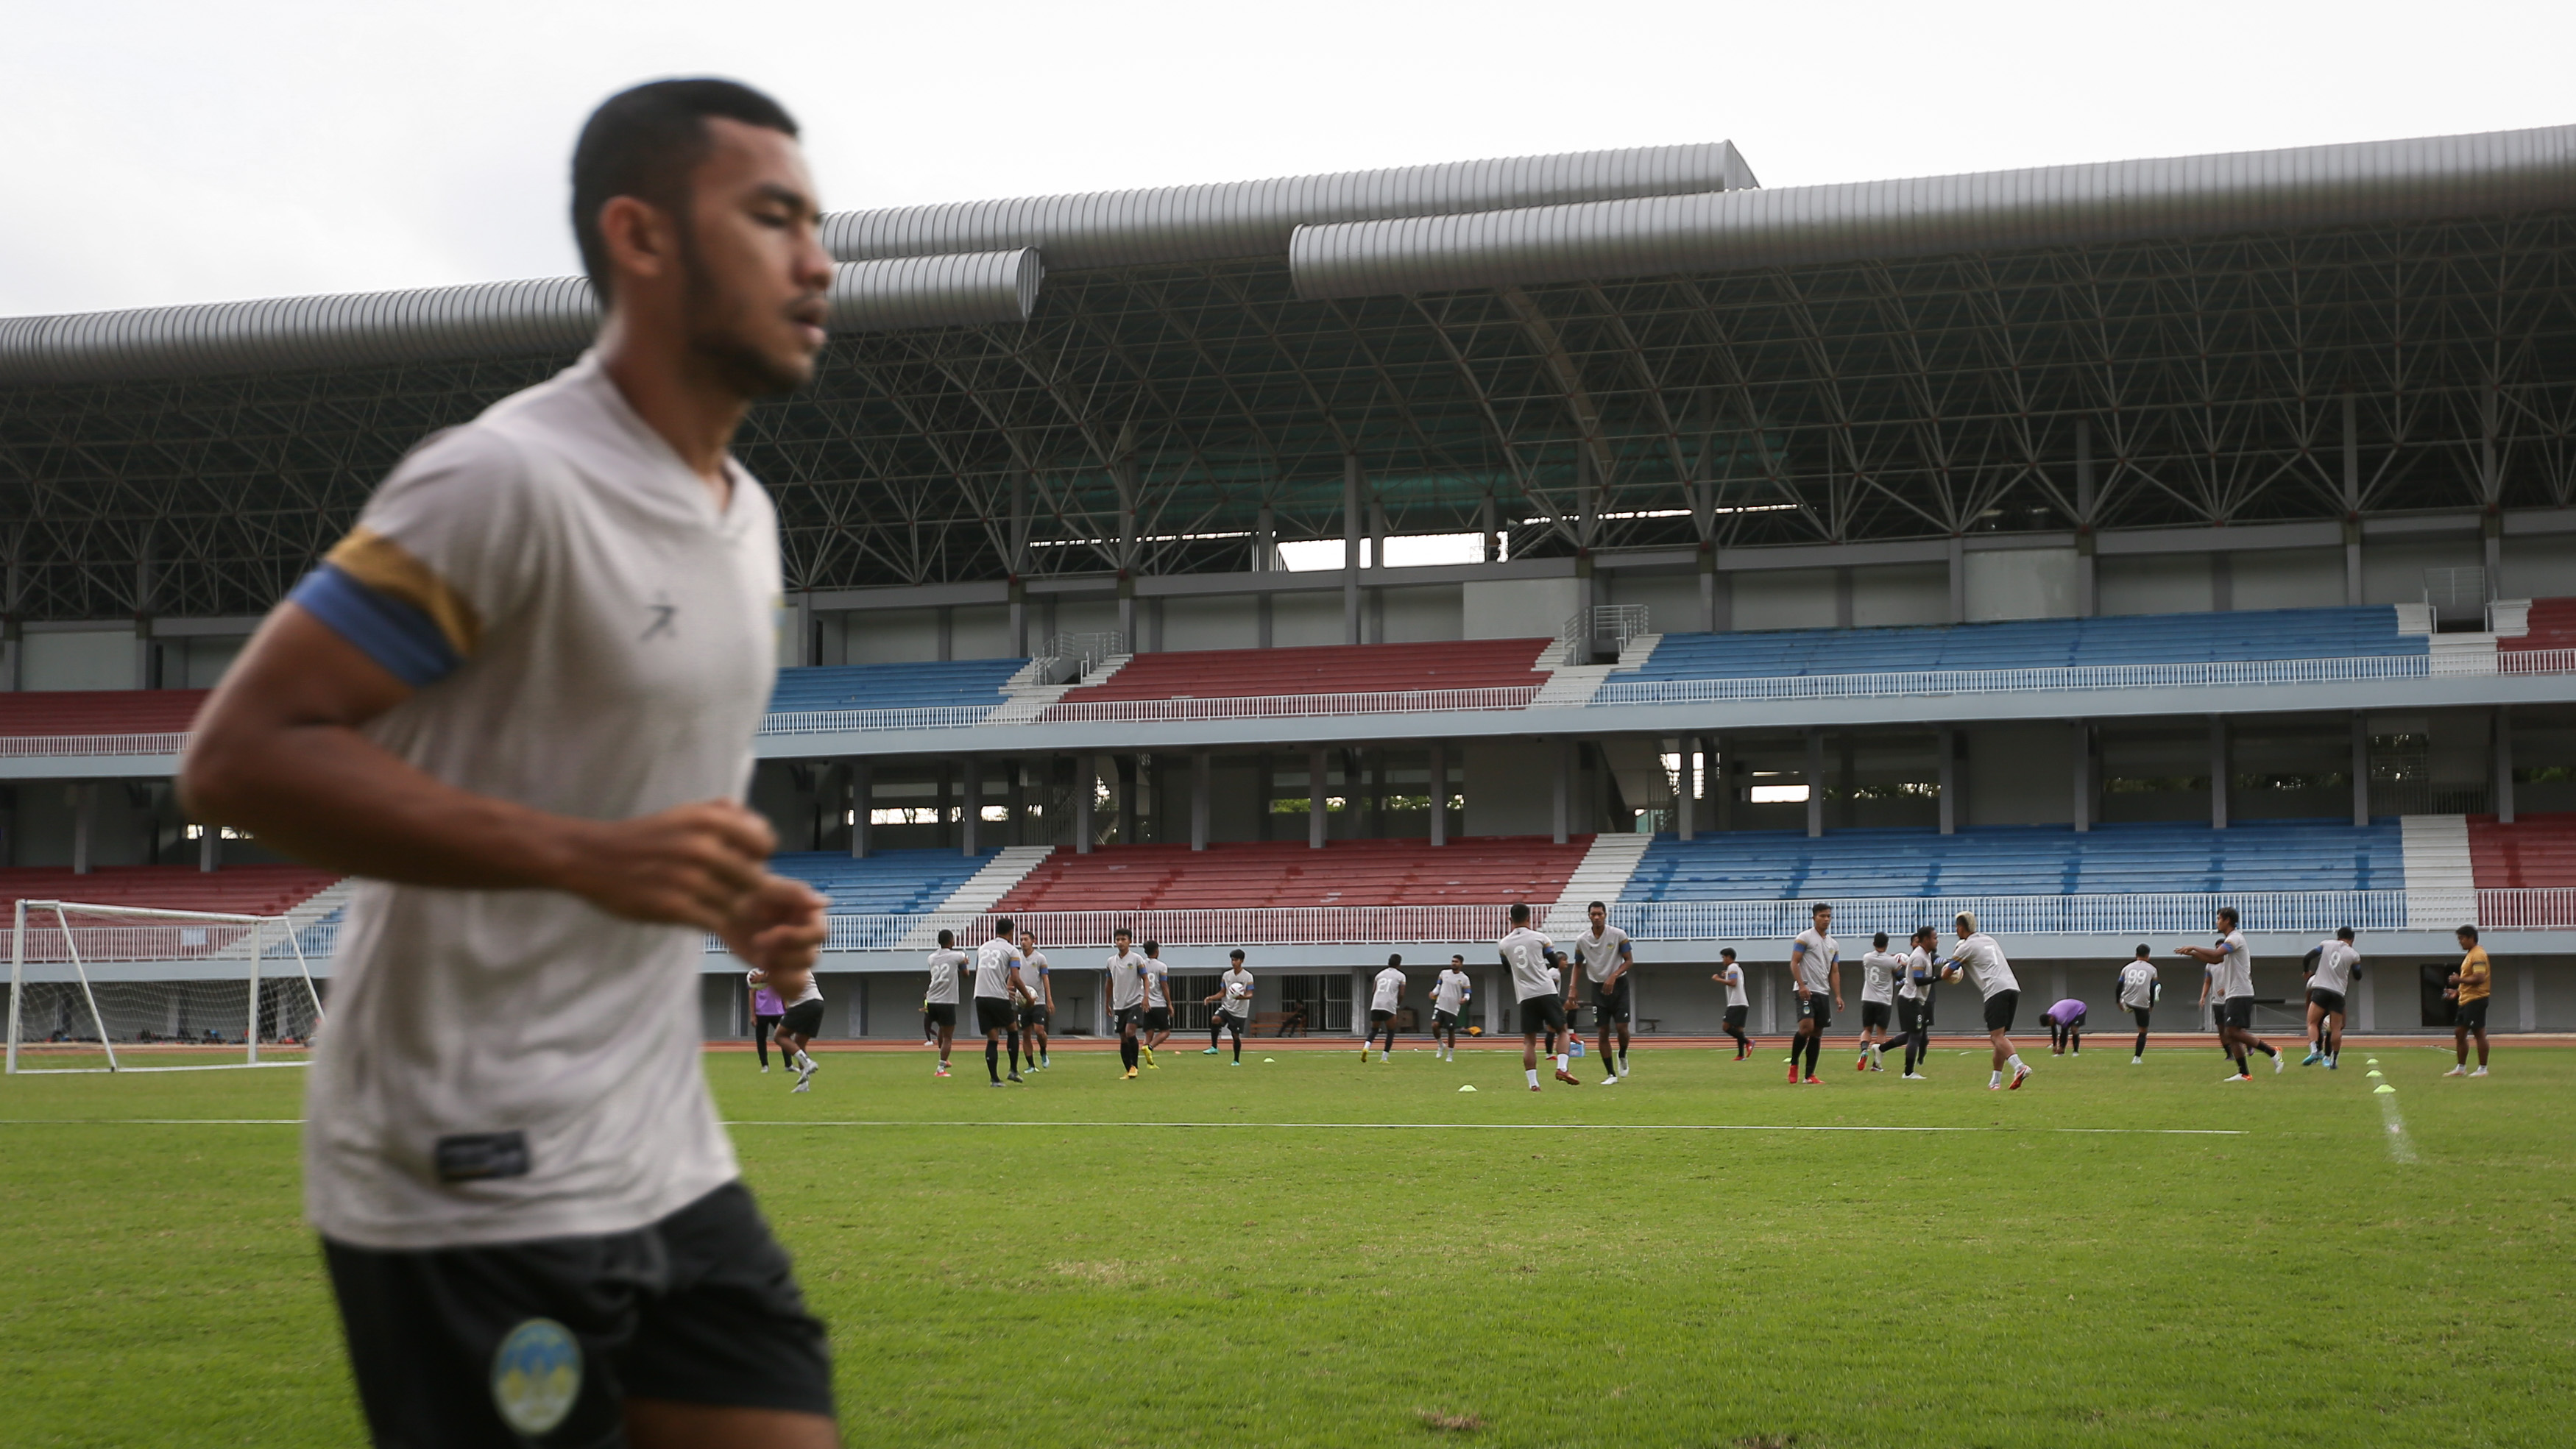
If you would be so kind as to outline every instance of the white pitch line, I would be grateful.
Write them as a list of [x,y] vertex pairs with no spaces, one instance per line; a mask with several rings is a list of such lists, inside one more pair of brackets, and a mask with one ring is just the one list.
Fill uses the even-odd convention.
[[[1591,1131],[1908,1133],[1913,1134],[2042,1132],[2055,1134],[2237,1136],[2250,1134],[2238,1129],[2156,1129],[1756,1124],[1239,1122],[1217,1121],[965,1121],[906,1119],[828,1119],[824,1120],[734,1120],[723,1123],[728,1127],[944,1128],[979,1127],[1228,1129],[1250,1127],[1286,1130]],[[0,1126],[201,1125],[303,1125],[302,1119],[0,1119]]]
[[2388,1137],[2388,1146],[2394,1161],[2405,1164],[2413,1164],[2420,1161],[2408,1137],[2394,1092],[2378,1096]]

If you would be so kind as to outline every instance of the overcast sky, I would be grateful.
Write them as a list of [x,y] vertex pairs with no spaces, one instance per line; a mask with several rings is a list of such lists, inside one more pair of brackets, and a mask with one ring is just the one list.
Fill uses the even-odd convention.
[[208,5],[10,0],[0,20],[0,315],[454,283],[575,271],[562,182],[571,139],[590,106],[624,83],[671,74],[729,74],[773,91],[800,117],[831,209],[1238,179],[1532,153],[1733,139],[1766,187],[2576,123],[2576,4],[2341,4],[1703,3],[1117,3],[551,3],[547,0]]

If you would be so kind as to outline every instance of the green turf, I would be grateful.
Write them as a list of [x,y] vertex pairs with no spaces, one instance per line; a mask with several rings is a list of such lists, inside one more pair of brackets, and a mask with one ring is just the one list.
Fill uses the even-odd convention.
[[[1526,1093],[1515,1055],[1400,1053],[1392,1065],[1303,1051],[1234,1069],[1186,1050],[1129,1084],[1105,1055],[1069,1054],[1024,1089],[989,1090],[978,1059],[936,1082],[918,1055],[832,1055],[808,1097],[738,1053],[708,1058],[747,1170],[834,1334],[848,1438],[878,1445],[1740,1445],[2459,1445],[2563,1443],[2576,1344],[2569,1296],[2576,1050],[2508,1049],[2488,1081],[2437,1081],[2448,1052],[2380,1048],[2416,1163],[2397,1161],[2361,1061],[2223,1088],[2211,1049],[2162,1051],[2134,1070],[2119,1049],[2051,1060],[2023,1093],[1986,1093],[1983,1057],[1941,1053],[1924,1084],[1855,1075],[1839,1051],[1816,1089],[1781,1083],[1776,1051],[1737,1067],[1722,1052],[1642,1051],[1627,1085]],[[348,1445],[359,1430],[312,1244],[298,1223],[293,1125],[141,1125],[143,1118],[295,1117],[299,1071],[0,1081],[0,1441],[12,1445]],[[1524,1124],[1949,1127],[1954,1133],[1486,1130]],[[1434,1124],[1360,1131],[1279,1123]],[[2234,1129],[2233,1137],[2099,1129]]]

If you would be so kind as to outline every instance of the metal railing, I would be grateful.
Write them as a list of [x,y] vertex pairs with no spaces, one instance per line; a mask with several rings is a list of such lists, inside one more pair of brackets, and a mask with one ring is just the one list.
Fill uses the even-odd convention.
[[2495,656],[2495,670],[2500,674],[2554,673],[2576,672],[2576,648],[2544,648],[2540,649],[2499,649]]
[[[2420,678],[2432,672],[2427,654],[2346,658],[2025,667],[1977,670],[1924,670],[1880,673],[1638,681],[1612,680],[1595,692],[1593,705],[1683,703],[2253,685],[2296,685]],[[2572,651],[2529,651],[2533,653],[2576,654]]]
[[1100,663],[1111,657],[1128,652],[1124,635],[1117,630],[1081,633],[1060,633],[1050,636],[1045,643],[1044,654],[1072,665],[1072,678],[1085,677]]
[[1050,706],[1036,716],[1038,723],[1144,723],[1186,720],[1252,719],[1423,712],[1525,709],[1538,691],[1537,685],[1481,688],[1380,692],[1196,698],[1185,697],[1123,701],[1064,701]]
[[50,736],[0,737],[0,758],[175,755],[183,750],[189,737],[185,731],[135,734],[97,734]]
[[1630,604],[1626,605],[1597,605],[1588,610],[1578,610],[1564,621],[1557,636],[1560,642],[1571,643],[1585,637],[1585,627],[1588,621],[1590,640],[1612,639],[1621,644],[1650,632],[1650,613],[1647,605]]
[[765,715],[759,733],[768,736],[861,732],[897,732],[968,727],[980,723],[998,707],[996,703],[965,706],[930,706],[892,709],[783,712]]

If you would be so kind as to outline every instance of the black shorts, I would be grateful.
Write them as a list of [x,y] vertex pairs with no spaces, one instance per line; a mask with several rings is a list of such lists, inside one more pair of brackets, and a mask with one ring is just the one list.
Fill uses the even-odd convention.
[[755,1013],[753,1034],[755,1038],[765,1039],[773,1035],[776,1027],[783,1019],[783,1014]]
[[2150,1009],[2141,1007],[2128,1008],[2139,1032],[2144,1033],[2149,1029]]
[[1987,1030],[2009,1032],[2013,1027],[2017,1013],[2019,991],[2006,989],[1986,998],[1984,1004],[1984,1019]]
[[1928,1026],[1928,1019],[1922,1002],[1914,998],[1898,997],[1894,1003],[1898,1034],[1909,1035]]
[[1798,1017],[1801,1021],[1812,1021],[1820,1031],[1830,1026],[1832,1019],[1832,1002],[1829,992],[1811,991],[1799,998]]
[[824,1011],[824,1002],[818,998],[788,1008],[780,1020],[780,1030],[799,1036],[811,1038],[820,1033]]
[[931,1025],[948,1027],[953,1030],[957,1021],[957,1007],[955,1003],[928,1003],[925,1008],[927,1019]]
[[1748,1007],[1744,1005],[1729,1005],[1724,1012],[1724,1024],[1728,1029],[1741,1030],[1747,1018]]
[[1239,1037],[1247,1033],[1248,1022],[1245,1016],[1230,1012],[1220,1011],[1211,1016],[1212,1030],[1230,1031]]
[[1540,997],[1522,999],[1518,1004],[1519,1026],[1523,1035],[1564,1030],[1566,1024],[1563,1000],[1552,992]]
[[1143,1009],[1139,1006],[1116,1007],[1113,1018],[1113,1028],[1122,1034],[1139,1024]]
[[2482,1034],[2486,1029],[2491,997],[2481,997],[2471,1000],[2457,1002],[2455,1025],[2460,1028]]
[[1599,983],[1594,984],[1593,1003],[1600,1024],[1626,1024],[1631,1020],[1632,998],[1630,979],[1623,975],[1614,990],[1605,992]]
[[1142,1012],[1141,1023],[1145,1031],[1157,1033],[1169,1031],[1171,1027],[1171,1010],[1167,1007],[1147,1007]]
[[2250,1030],[2255,1000],[2252,996],[2232,996],[2225,999],[2222,1021],[2225,1026],[2239,1030]]
[[1016,1025],[1016,1016],[1010,999],[978,996],[974,999],[978,1034],[1012,1030]]
[[1372,1027],[1380,1026],[1392,1020],[1395,1015],[1393,1011],[1376,1009],[1372,1008],[1369,1013],[1369,1020]]
[[2319,988],[2310,988],[2307,993],[2308,1001],[2330,1015],[2344,1014],[2346,1008],[2345,993]]
[[2052,1029],[2059,1031],[2080,1031],[2086,1024],[2087,1013],[2079,1013],[2077,1017],[2068,1022],[2051,1022]]
[[1456,1012],[1435,1010],[1433,1014],[1434,1031],[1453,1031],[1457,1025],[1458,1017]]
[[622,1445],[622,1403],[627,1392],[687,1404],[774,1409],[830,1416],[834,1412],[829,1346],[824,1325],[808,1311],[789,1262],[744,1186],[734,1181],[640,1230],[599,1236],[554,1238],[483,1247],[388,1251],[324,1241],[324,1254],[339,1306],[354,1376],[375,1443],[411,1446]]
[[1018,1019],[1023,1029],[1034,1028],[1043,1028],[1051,1024],[1051,1008],[1043,1005],[1025,1004],[1017,1008]]
[[1861,1009],[1861,1026],[1864,1031],[1875,1029],[1883,1031],[1889,1027],[1892,1014],[1891,1003],[1864,1000]]

